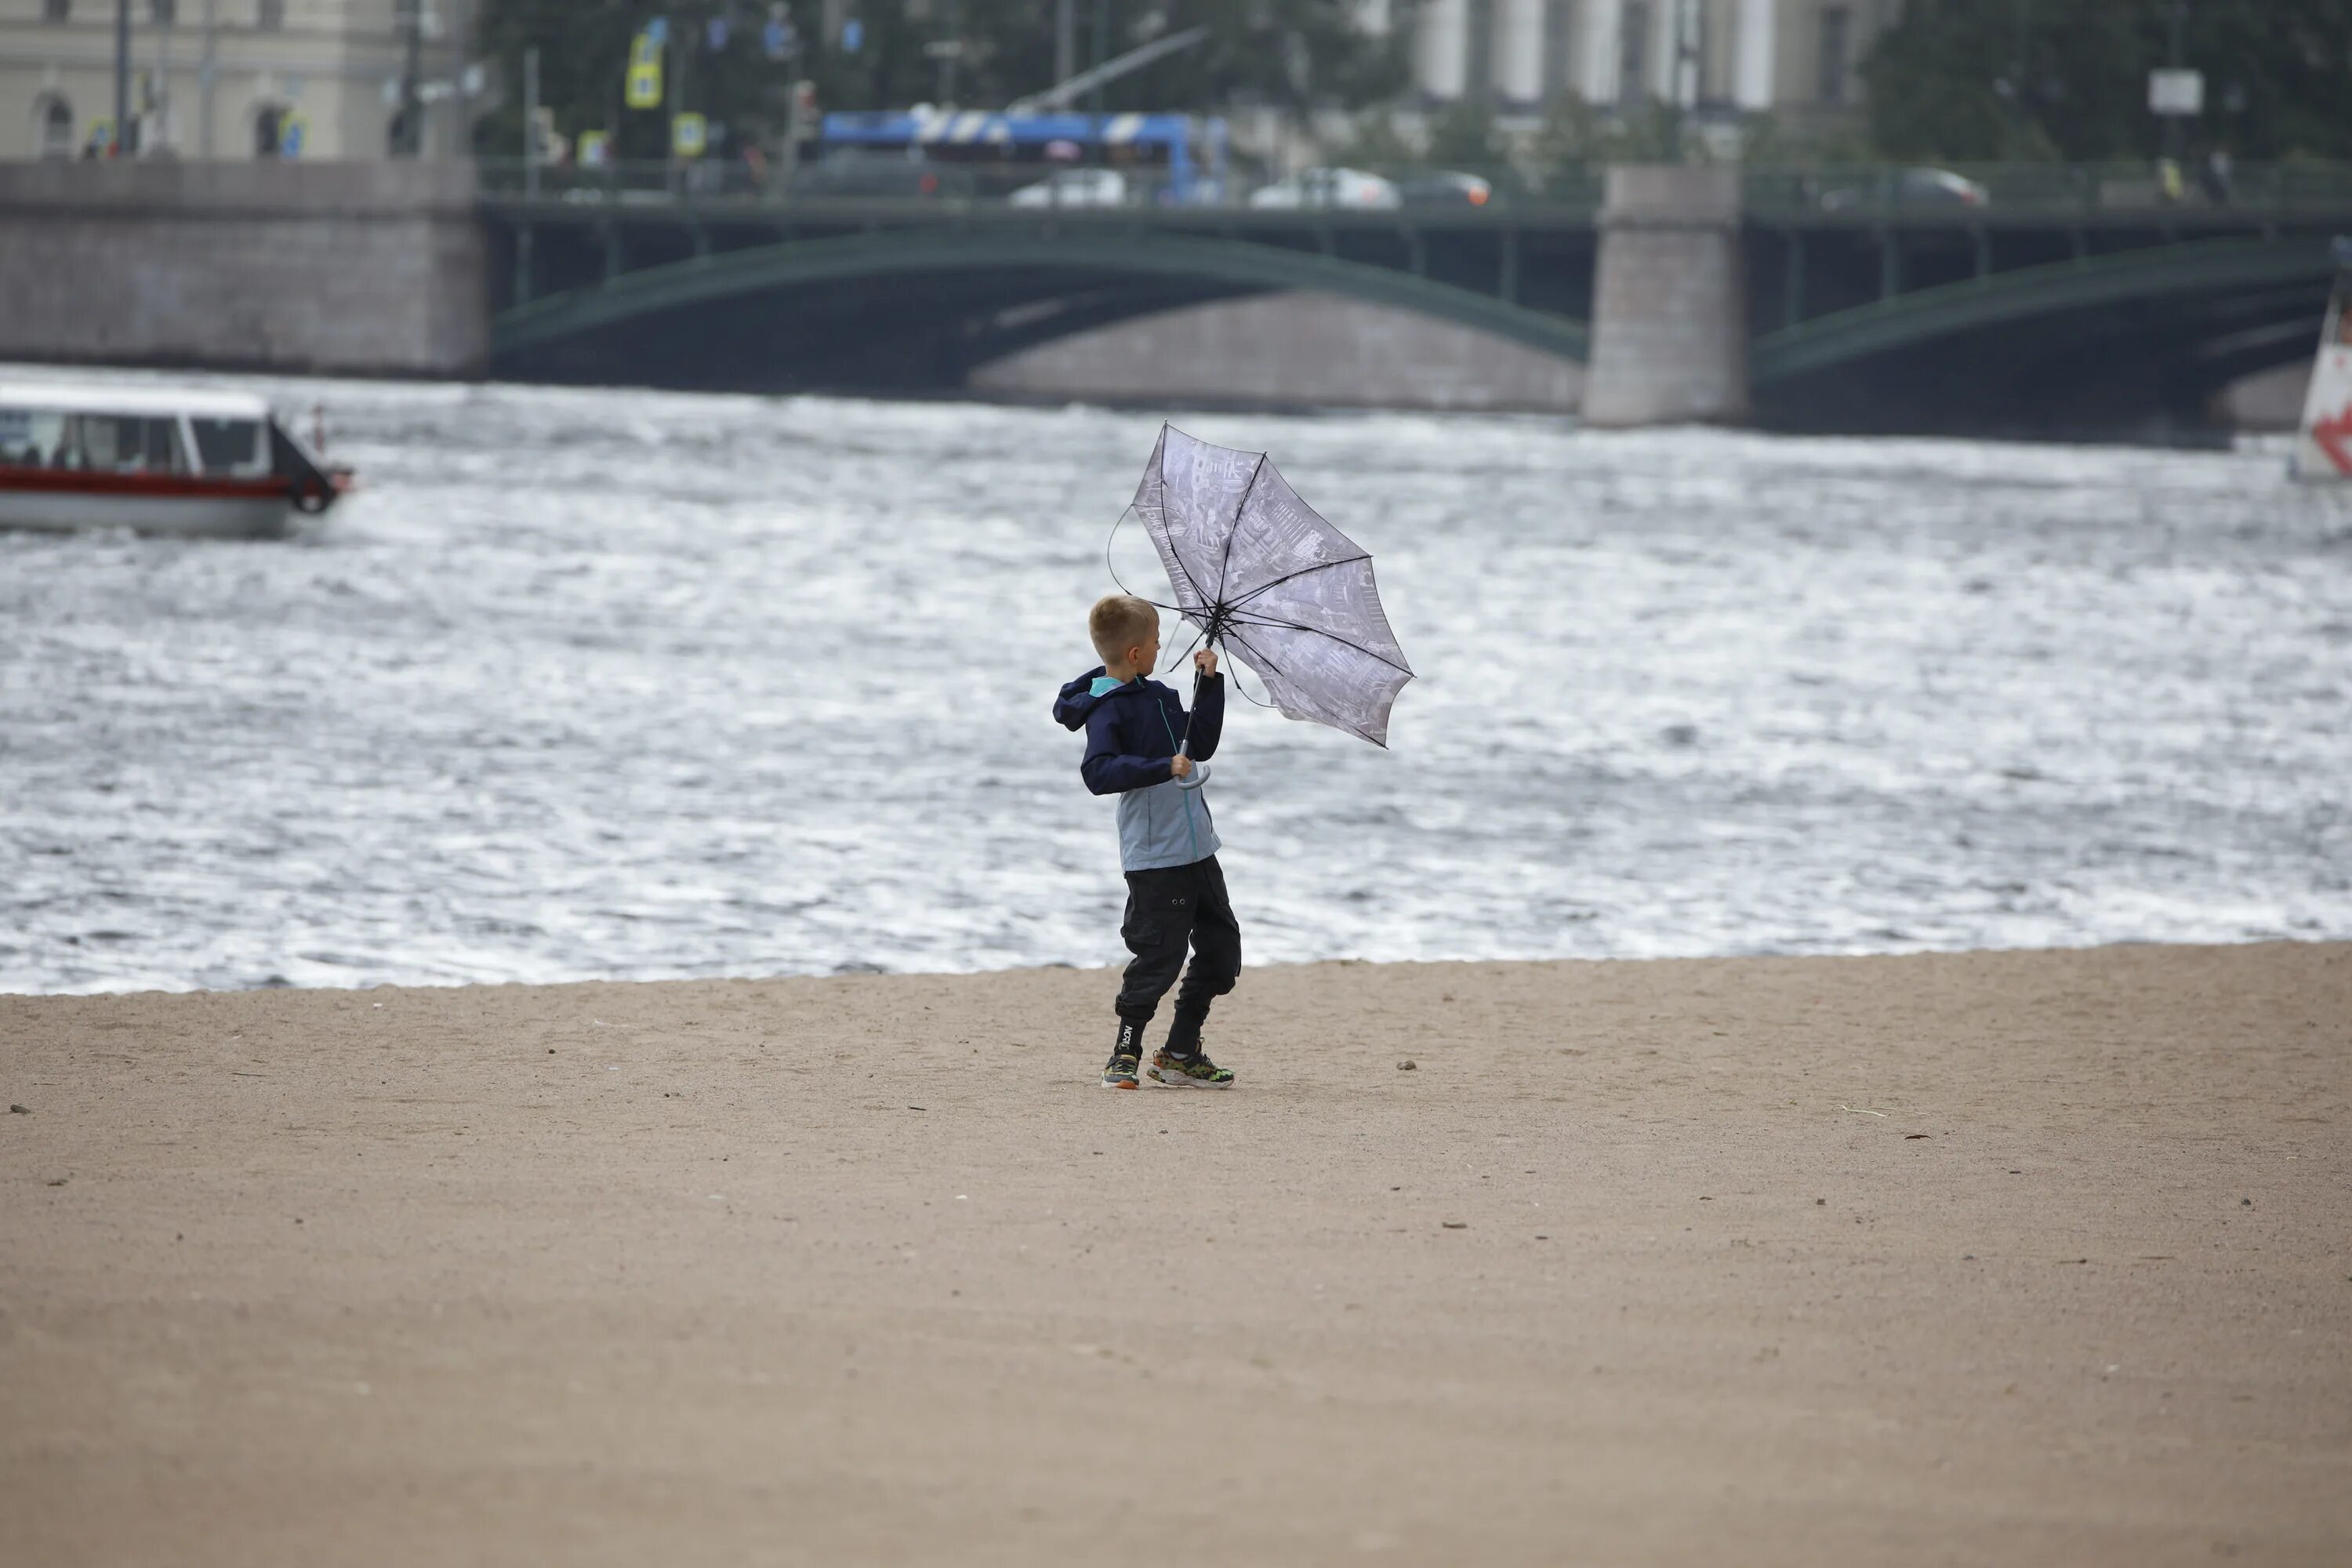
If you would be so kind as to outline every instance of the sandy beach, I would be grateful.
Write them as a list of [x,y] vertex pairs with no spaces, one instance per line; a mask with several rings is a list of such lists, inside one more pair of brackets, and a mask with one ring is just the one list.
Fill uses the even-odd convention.
[[0,1554],[19,1563],[2340,1563],[2352,1560],[2352,944],[1877,958],[1253,969],[1211,1037],[1244,1086],[1230,1095],[1096,1089],[1110,985],[1104,973],[1,999],[0,1175]]

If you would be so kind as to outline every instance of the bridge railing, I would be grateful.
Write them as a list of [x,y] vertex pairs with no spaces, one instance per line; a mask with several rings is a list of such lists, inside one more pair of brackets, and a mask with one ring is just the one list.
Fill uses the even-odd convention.
[[[478,159],[479,188],[486,196],[511,201],[535,190],[537,199],[579,204],[624,205],[786,204],[797,199],[904,203],[914,199],[985,205],[1011,202],[1016,194],[1047,181],[1055,169],[1039,165],[862,159],[850,166],[855,177],[844,180],[821,165],[789,172],[733,160],[614,162],[594,166],[543,163],[532,172],[518,158]],[[1536,171],[1500,166],[1451,171],[1410,167],[1367,169],[1395,183],[1402,206],[1597,210],[1604,189],[1605,170],[1578,166]],[[1098,195],[1075,185],[1069,205],[1248,209],[1256,193],[1286,183],[1276,177],[1234,174],[1217,190],[1201,184],[1179,200],[1163,173],[1130,167],[1121,170],[1124,200],[1107,204]],[[1438,176],[1466,172],[1488,182],[1475,204]],[[1352,205],[1311,193],[1303,204],[1310,208]]]
[[661,160],[614,161],[593,165],[541,162],[534,170],[523,159],[513,157],[478,158],[478,188],[485,196],[516,198],[534,194],[541,199],[660,205],[697,199],[741,200],[780,195],[787,186],[784,179],[739,160],[702,160],[691,163]]
[[1977,206],[2010,215],[2085,216],[2236,208],[2352,212],[2352,164],[2300,162],[2233,164],[2223,170],[2189,160],[2168,177],[2161,165],[2141,163],[1885,165],[1840,164],[1746,170],[1743,179],[1746,211],[1767,218],[1820,215],[1962,216]]
[[[2053,217],[2242,208],[2273,212],[2352,213],[2352,164],[2312,163],[2239,164],[2225,174],[2191,162],[2168,181],[2159,167],[2143,163],[1914,165],[1850,164],[1748,167],[1742,177],[1746,211],[1763,220],[1905,217],[1965,220],[1974,210]],[[1047,178],[1049,170],[1034,165],[879,162],[862,164],[860,179],[845,181],[821,167],[793,172],[730,160],[619,162],[595,166],[545,164],[528,172],[520,158],[485,158],[478,162],[479,189],[493,198],[516,199],[534,188],[540,199],[593,205],[637,205],[788,204],[797,199],[995,205]],[[1414,165],[1368,169],[1391,182],[1403,209],[1480,208],[1497,216],[1514,211],[1591,214],[1602,205],[1607,170],[1601,165],[1498,166],[1447,171]],[[1285,181],[1236,174],[1212,198],[1190,192],[1181,205],[1247,209],[1256,195]],[[1174,205],[1164,178],[1127,168],[1122,205],[1140,208]],[[1441,175],[1474,174],[1487,183],[1475,203]],[[1310,188],[1303,201],[1285,207],[1346,205]],[[1069,204],[1085,208],[1104,204],[1087,196]]]

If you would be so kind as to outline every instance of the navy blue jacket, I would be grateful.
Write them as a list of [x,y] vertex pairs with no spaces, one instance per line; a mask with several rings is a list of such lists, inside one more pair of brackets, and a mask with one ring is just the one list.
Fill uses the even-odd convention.
[[1105,673],[1099,666],[1062,687],[1053,711],[1057,721],[1087,736],[1080,773],[1091,794],[1119,795],[1118,824],[1123,870],[1134,871],[1188,864],[1216,854],[1219,845],[1203,791],[1209,770],[1196,765],[1191,779],[1175,781],[1170,764],[1181,743],[1197,765],[1213,756],[1221,736],[1225,695],[1223,674],[1202,680],[1188,738],[1185,710],[1176,690],[1143,677],[1097,695],[1093,689]]

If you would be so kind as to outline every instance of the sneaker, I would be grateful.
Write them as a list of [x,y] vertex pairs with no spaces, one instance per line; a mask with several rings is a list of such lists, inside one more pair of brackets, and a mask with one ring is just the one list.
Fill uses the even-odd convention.
[[1135,1089],[1139,1088],[1138,1074],[1140,1026],[1122,1019],[1116,1037],[1113,1050],[1103,1072],[1101,1087],[1108,1089]]
[[1189,1056],[1174,1055],[1163,1049],[1155,1053],[1148,1076],[1163,1086],[1176,1088],[1228,1089],[1234,1084],[1234,1075],[1231,1070],[1218,1067],[1210,1060],[1204,1051]]

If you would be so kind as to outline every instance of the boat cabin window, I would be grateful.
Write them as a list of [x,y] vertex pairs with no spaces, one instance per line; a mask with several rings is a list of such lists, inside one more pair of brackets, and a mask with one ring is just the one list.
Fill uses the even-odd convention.
[[195,417],[191,422],[203,470],[210,474],[262,472],[268,466],[268,453],[260,422],[255,420]]
[[[46,416],[56,424],[54,439],[35,442],[48,468],[131,473],[185,473],[189,468],[175,417],[75,414]],[[45,416],[37,413],[31,417],[37,426]]]
[[66,416],[57,413],[16,408],[0,408],[0,467],[46,467],[60,444]]

